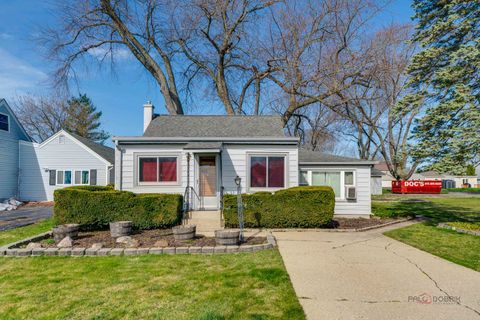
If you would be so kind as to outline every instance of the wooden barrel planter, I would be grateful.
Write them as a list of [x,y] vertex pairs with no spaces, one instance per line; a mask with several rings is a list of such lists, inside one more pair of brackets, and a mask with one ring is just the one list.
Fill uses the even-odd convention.
[[80,225],[78,224],[63,224],[65,225],[60,225],[52,229],[54,230],[52,231],[55,242],[59,242],[63,239],[68,236],[72,239],[76,239],[78,236],[79,229]]
[[118,237],[127,236],[131,234],[132,232],[133,221],[117,221],[115,222],[111,222],[109,223],[111,235],[111,237],[117,238]]
[[216,230],[215,233],[216,244],[219,245],[238,245],[239,243],[240,231],[239,229],[225,229],[223,230]]
[[185,240],[194,239],[196,234],[196,225],[186,225],[182,226],[176,226],[172,228],[173,233],[175,241],[176,240]]

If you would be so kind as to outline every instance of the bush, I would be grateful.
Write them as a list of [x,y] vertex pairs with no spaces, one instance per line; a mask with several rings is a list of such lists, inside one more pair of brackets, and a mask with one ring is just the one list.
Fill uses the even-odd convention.
[[106,186],[76,186],[55,190],[54,195],[55,204],[54,207],[54,220],[56,224],[77,223],[81,225],[83,230],[100,229],[107,228],[109,223],[114,221],[127,220],[133,221],[134,227],[138,229],[165,228],[175,226],[181,222],[182,200],[182,196],[174,194],[135,194],[131,192],[123,191],[117,191],[110,187]]
[[[325,226],[332,220],[334,212],[335,198],[332,188],[328,187],[305,187],[301,186],[288,189],[280,190],[274,193],[262,192],[251,194],[242,194],[242,199],[244,210],[244,226],[248,228],[255,228],[259,227],[272,228],[312,228]],[[238,227],[237,204],[237,195],[225,195],[224,215],[226,227]]]

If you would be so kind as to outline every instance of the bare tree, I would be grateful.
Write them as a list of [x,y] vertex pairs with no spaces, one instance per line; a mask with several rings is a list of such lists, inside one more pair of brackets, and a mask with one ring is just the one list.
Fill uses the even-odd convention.
[[367,159],[372,159],[380,156],[385,161],[390,172],[395,179],[408,179],[415,171],[418,163],[410,159],[409,144],[409,139],[414,120],[421,110],[419,101],[408,98],[408,92],[406,69],[415,49],[415,45],[406,41],[410,38],[411,30],[410,25],[393,25],[378,32],[370,41],[366,57],[370,61],[368,71],[364,73],[364,82],[348,93],[350,97],[344,105],[343,113],[347,115],[354,128],[360,157]]
[[362,81],[363,72],[366,67],[367,61],[360,59],[362,49],[360,45],[361,36],[371,18],[380,8],[375,2],[360,0],[321,0],[323,1],[288,2],[276,10],[272,10],[270,40],[265,51],[270,54],[268,64],[273,71],[267,76],[288,99],[283,114],[284,123],[288,123],[292,117],[296,117],[300,109],[319,103],[340,114],[339,107],[349,98],[342,93]]
[[171,14],[175,31],[172,40],[176,42],[185,56],[191,63],[186,70],[187,84],[198,78],[204,77],[213,83],[217,95],[224,107],[227,114],[241,114],[245,112],[244,106],[249,94],[254,97],[251,102],[253,106],[251,112],[258,115],[261,90],[261,81],[270,73],[267,65],[262,69],[255,59],[257,47],[254,42],[255,34],[261,19],[260,13],[277,2],[269,0],[244,0],[240,1],[220,0],[195,0],[177,2],[176,8]]
[[38,142],[42,142],[43,141],[64,127],[67,115],[67,99],[54,95],[48,97],[40,96],[24,95],[16,98],[13,105],[16,115],[29,135]]
[[49,48],[50,57],[58,63],[59,67],[55,74],[56,84],[67,83],[70,78],[75,76],[75,63],[83,58],[84,66],[92,62],[92,53],[97,54],[100,65],[109,62],[113,67],[119,52],[126,50],[141,63],[144,68],[156,81],[164,98],[168,112],[172,114],[184,114],[178,91],[172,63],[173,54],[164,38],[165,30],[169,28],[165,23],[163,10],[165,9],[164,1],[148,0],[92,0],[90,1],[70,1],[60,2],[58,24],[54,27],[43,30],[41,41]]

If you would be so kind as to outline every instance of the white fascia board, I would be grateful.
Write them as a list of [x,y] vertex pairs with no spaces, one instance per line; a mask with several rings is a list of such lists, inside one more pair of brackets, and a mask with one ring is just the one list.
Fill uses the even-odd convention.
[[202,141],[208,141],[237,142],[278,142],[276,143],[285,142],[294,142],[298,144],[299,138],[295,137],[131,137],[115,136],[111,139],[114,141],[123,142],[134,142],[138,143],[153,142],[179,142]]
[[360,165],[371,166],[379,163],[377,162],[379,161],[372,161],[368,160],[362,161],[363,160],[359,160],[357,161],[340,161],[320,162],[299,162],[299,166],[318,165]]

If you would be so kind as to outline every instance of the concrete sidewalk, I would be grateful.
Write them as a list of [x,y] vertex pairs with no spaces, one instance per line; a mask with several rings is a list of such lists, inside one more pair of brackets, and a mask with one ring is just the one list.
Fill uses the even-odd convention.
[[[389,238],[382,235],[385,231],[410,224],[406,223],[370,231],[354,233],[316,232],[275,232],[279,248],[297,295],[309,319],[480,319],[480,273],[452,263]],[[438,302],[444,296],[453,296],[458,300],[450,303]]]

